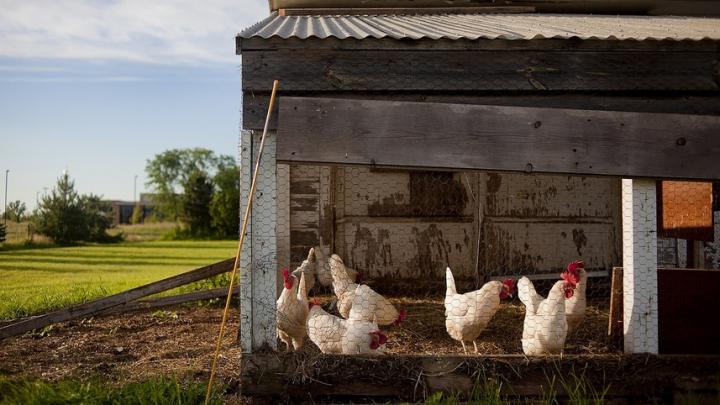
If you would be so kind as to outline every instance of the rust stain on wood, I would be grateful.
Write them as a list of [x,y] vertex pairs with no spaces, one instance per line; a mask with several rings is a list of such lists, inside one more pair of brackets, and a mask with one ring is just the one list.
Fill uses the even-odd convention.
[[[359,268],[368,272],[367,276],[378,276],[379,267],[387,268],[393,266],[392,247],[390,240],[390,232],[386,229],[382,228],[378,230],[376,239],[370,229],[356,224],[353,243],[350,256],[350,262],[352,266]],[[362,268],[359,264],[363,264]]]
[[417,271],[413,276],[432,276],[438,273],[438,269],[448,266],[449,262],[449,256],[452,249],[451,243],[443,237],[443,232],[434,224],[432,224],[422,231],[415,227],[412,228],[412,239],[417,251],[417,255],[408,261]]
[[573,232],[573,242],[575,245],[579,256],[582,256],[582,250],[587,244],[587,238],[582,227],[578,229],[573,229],[572,234]]

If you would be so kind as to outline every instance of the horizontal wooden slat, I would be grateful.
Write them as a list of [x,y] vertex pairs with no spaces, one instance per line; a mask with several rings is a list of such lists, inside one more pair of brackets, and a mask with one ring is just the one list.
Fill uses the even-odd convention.
[[220,274],[231,271],[235,259],[229,259],[145,285],[100,299],[58,310],[11,324],[0,328],[0,339],[16,335],[44,327],[51,324],[79,318],[131,302],[137,299]]
[[720,177],[720,117],[676,114],[661,114],[539,108],[460,105],[444,104],[284,97],[281,104],[278,138],[277,160],[285,162],[295,162],[459,169],[468,169],[641,177],[711,179]]
[[283,91],[516,91],[623,91],[642,90],[665,91],[716,91],[720,88],[713,77],[718,58],[718,52],[645,52],[509,51],[458,51],[435,53],[424,51],[343,51],[307,50],[301,51],[280,50],[243,52],[242,87],[244,91],[270,91],[274,79],[281,80]]
[[[102,316],[121,313],[167,307],[190,302],[227,297],[228,287],[221,287],[213,289],[197,291],[165,297],[135,301],[113,307],[93,315],[95,316]],[[239,287],[234,285],[233,292],[236,295],[239,291]]]
[[[501,95],[484,95],[421,93],[388,93],[384,94],[355,92],[338,92],[336,93],[317,93],[299,94],[305,97],[321,97],[347,99],[356,99],[464,104],[554,108],[584,109],[595,110],[693,114],[708,115],[720,115],[720,95],[665,96],[653,95],[614,95],[570,94],[530,94],[508,93]],[[247,129],[262,129],[266,119],[269,95],[261,94],[252,94],[248,92],[243,97],[243,127]],[[277,129],[277,111],[274,111],[270,123],[270,129]],[[281,97],[279,104],[283,103]]]

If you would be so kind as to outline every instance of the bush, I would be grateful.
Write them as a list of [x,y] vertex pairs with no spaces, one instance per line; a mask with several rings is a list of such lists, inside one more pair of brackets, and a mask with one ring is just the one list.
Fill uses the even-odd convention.
[[138,203],[134,207],[130,221],[130,223],[134,225],[142,223],[144,219],[143,216],[143,210],[142,206]]
[[91,195],[79,195],[74,188],[74,183],[67,174],[63,174],[58,180],[56,187],[52,189],[51,193],[42,199],[34,216],[35,227],[38,233],[45,235],[57,243],[71,243],[80,241],[91,242],[107,242],[116,240],[119,238],[109,236],[106,231],[111,227],[111,207],[101,201],[99,196]]
[[205,173],[199,170],[195,170],[188,178],[184,185],[183,206],[183,221],[187,226],[190,234],[194,236],[207,236],[211,234],[211,223],[210,206],[213,195],[213,184]]
[[239,189],[239,175],[237,166],[233,165],[219,171],[214,178],[214,182],[216,186],[216,190],[212,198],[210,209],[213,227],[218,237],[225,238],[234,238],[238,236],[239,232],[239,200],[240,196]]
[[6,241],[7,234],[5,225],[2,223],[0,223],[0,243],[2,243]]

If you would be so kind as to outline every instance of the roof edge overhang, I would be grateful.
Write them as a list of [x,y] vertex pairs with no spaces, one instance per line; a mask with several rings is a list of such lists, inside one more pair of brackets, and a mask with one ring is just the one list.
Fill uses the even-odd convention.
[[[538,13],[588,13],[611,14],[662,15],[715,16],[720,15],[720,2],[715,1],[695,0],[674,1],[670,0],[528,0],[520,1],[508,0],[503,2],[501,6],[534,7]],[[268,0],[270,11],[276,11],[282,9],[351,9],[374,8],[402,8],[409,9],[421,7],[430,8],[480,7],[484,6],[496,7],[500,4],[493,1],[463,0]]]

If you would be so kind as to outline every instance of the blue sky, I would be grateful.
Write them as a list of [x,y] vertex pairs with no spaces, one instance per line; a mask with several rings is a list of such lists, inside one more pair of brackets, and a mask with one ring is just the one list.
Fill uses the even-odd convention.
[[0,122],[0,183],[4,192],[6,169],[10,169],[8,199],[25,201],[29,208],[34,208],[36,197],[54,184],[58,176],[67,168],[80,192],[100,194],[109,199],[132,199],[133,179],[138,174],[138,192],[146,190],[144,170],[146,159],[169,148],[203,147],[236,157],[240,118],[240,57],[234,55],[234,37],[237,32],[268,15],[267,3],[263,0],[217,0],[200,2],[187,0],[106,0],[0,1]]

